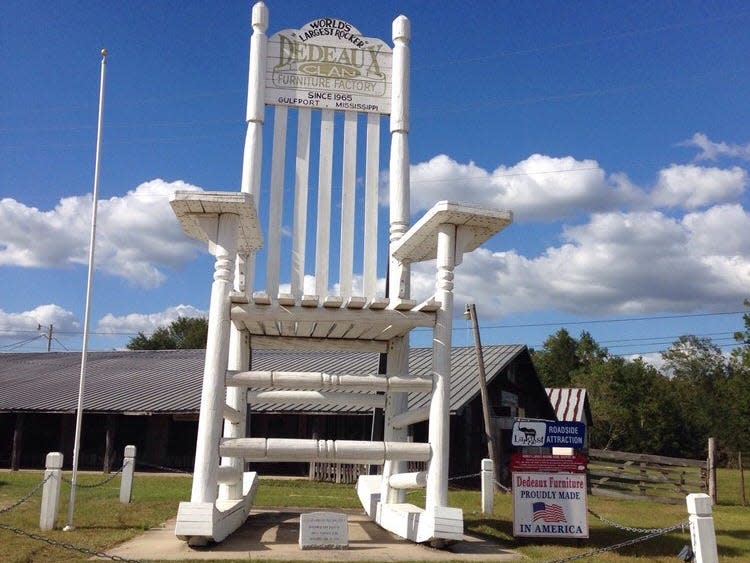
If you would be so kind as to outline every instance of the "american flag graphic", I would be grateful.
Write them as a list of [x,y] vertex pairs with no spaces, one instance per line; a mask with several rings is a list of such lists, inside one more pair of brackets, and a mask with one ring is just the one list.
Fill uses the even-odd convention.
[[564,522],[566,521],[564,512],[559,504],[547,504],[543,502],[536,502],[532,504],[533,516],[533,521],[541,520],[545,522]]

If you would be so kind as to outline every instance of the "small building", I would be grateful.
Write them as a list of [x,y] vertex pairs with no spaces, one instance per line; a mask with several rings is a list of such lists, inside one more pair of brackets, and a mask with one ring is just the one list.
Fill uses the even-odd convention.
[[[140,469],[165,467],[192,471],[205,350],[91,352],[88,357],[84,402],[84,412],[79,467],[89,469],[118,468],[125,444],[137,445]],[[80,372],[81,353],[3,353],[0,374],[0,466],[41,468],[48,451],[62,451],[67,468],[71,463]],[[554,413],[525,345],[491,345],[483,347],[491,420],[496,443],[501,445],[503,466],[511,453],[510,434],[513,417],[554,418]],[[248,435],[333,439],[376,440],[373,421],[383,413],[356,405],[260,404],[249,406]],[[480,459],[487,456],[475,351],[473,347],[457,347],[452,350],[451,408],[450,431],[451,440],[450,475],[477,473]],[[379,354],[263,350],[254,354],[253,369],[358,374],[381,372]],[[429,376],[431,368],[431,348],[411,349],[409,364],[411,375]],[[308,466],[301,464],[275,464],[268,468],[255,464],[260,471],[307,476]],[[425,420],[409,427],[414,440],[426,440],[427,424]],[[409,394],[409,410],[427,405],[428,397],[424,394]]]

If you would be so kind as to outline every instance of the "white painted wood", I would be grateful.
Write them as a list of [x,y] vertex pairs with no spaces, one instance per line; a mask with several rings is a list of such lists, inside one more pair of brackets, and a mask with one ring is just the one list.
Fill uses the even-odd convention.
[[46,481],[43,487],[40,515],[40,530],[45,531],[54,529],[56,523],[59,504],[60,492],[62,477],[63,454],[59,452],[49,452],[46,457],[44,478]]
[[321,112],[319,160],[318,195],[316,235],[316,294],[321,295],[327,295],[328,289],[331,208],[334,126],[334,111],[326,109]]
[[434,331],[432,364],[434,379],[434,385],[430,408],[429,442],[434,446],[433,456],[429,465],[428,484],[426,491],[426,510],[431,511],[437,507],[447,507],[449,443],[450,376],[451,372],[450,360],[453,307],[453,268],[455,256],[454,248],[456,228],[454,224],[443,224],[439,227],[437,245],[437,275],[435,299],[441,303],[441,309],[437,311],[437,320]]
[[430,444],[418,443],[397,443],[362,441],[266,438],[244,438],[242,439],[223,439],[220,448],[222,455],[231,456],[242,456],[247,460],[269,462],[279,462],[312,461],[346,463],[383,464],[387,460],[426,461],[430,459],[431,451]]
[[232,423],[237,424],[241,419],[241,414],[238,410],[228,406],[229,405],[225,405],[223,413],[223,417],[225,421],[225,436],[226,434],[226,423]]
[[492,460],[486,458],[481,460],[481,470],[480,474],[481,488],[481,509],[483,514],[490,515],[492,514],[494,507],[494,465]]
[[367,515],[374,520],[376,519],[378,505],[380,502],[380,486],[382,478],[378,475],[360,475],[357,480],[356,489],[358,497]]
[[[260,2],[253,7],[251,20],[253,31],[250,42],[250,51],[248,75],[248,92],[246,116],[247,126],[244,149],[240,191],[254,195],[256,207],[260,202],[260,175],[262,160],[262,131],[265,110],[263,101],[264,97],[265,82],[262,76],[266,55],[267,43],[268,11],[264,3]],[[248,265],[248,271],[253,268]]]
[[342,178],[341,225],[339,257],[340,263],[339,280],[341,297],[345,300],[352,295],[353,285],[354,222],[356,189],[357,129],[357,114],[353,112],[344,112],[344,136]]
[[286,138],[288,119],[288,111],[286,106],[275,107],[270,188],[270,193],[268,227],[268,244],[266,272],[266,290],[269,295],[278,295],[280,267],[280,244],[282,225],[285,165],[286,155]]
[[343,405],[355,407],[376,408],[383,408],[385,404],[385,397],[381,395],[311,391],[285,391],[249,391],[247,399],[251,404],[265,403],[300,403],[322,405]]
[[207,345],[206,349],[194,472],[191,496],[191,502],[204,503],[213,503],[217,497],[217,477],[219,461],[218,446],[221,435],[223,412],[225,401],[224,377],[228,366],[229,331],[230,325],[228,301],[232,290],[234,260],[236,255],[236,232],[239,221],[238,215],[225,213],[215,217],[216,225],[216,239],[211,248],[216,260],[209,310]]
[[689,516],[689,522],[692,546],[696,563],[718,563],[719,559],[712,512],[712,501],[710,496],[704,493],[695,493],[687,495],[686,500]]
[[377,288],[378,230],[378,202],[380,127],[381,116],[370,112],[367,117],[365,188],[365,195],[363,273],[363,294],[371,298],[375,296]]
[[429,392],[432,388],[433,383],[432,378],[425,377],[366,375],[330,374],[323,372],[260,371],[249,371],[239,372],[228,370],[226,376],[226,385],[231,386],[238,386],[263,388],[309,390],[326,389],[353,390],[378,392]]
[[[350,309],[338,307],[308,308],[299,307],[292,310],[287,307],[281,307],[273,305],[256,307],[250,304],[234,304],[231,312],[233,320],[252,321],[296,320],[306,322],[326,321],[335,322],[362,322],[381,323],[386,326],[414,328],[434,326],[436,317],[434,313],[417,312],[412,310],[385,310],[379,311]],[[416,304],[412,301],[411,308]]]
[[236,230],[232,235],[234,239],[232,243],[236,251],[249,252],[261,248],[263,244],[263,239],[260,229],[253,197],[249,194],[234,192],[210,192],[176,191],[170,198],[170,204],[185,233],[192,237],[207,243],[209,247],[209,252],[213,253],[212,247],[216,240],[216,216],[222,214],[235,214],[238,220]]
[[427,472],[423,471],[418,472],[404,473],[390,475],[389,484],[393,489],[414,489],[425,488],[427,481]]
[[121,476],[121,481],[119,497],[120,502],[124,504],[128,504],[131,502],[132,494],[132,487],[136,462],[136,446],[132,445],[127,445],[124,450],[123,464]]
[[301,297],[304,291],[305,256],[306,248],[308,198],[309,184],[310,144],[311,111],[306,108],[299,108],[297,119],[297,147],[296,152],[294,218],[292,238],[291,275],[291,293],[296,297]]
[[[394,417],[406,411],[408,407],[408,398],[405,392],[398,391],[389,388],[387,405],[384,411],[384,440],[391,442],[401,441],[405,442],[407,438],[407,432],[405,428],[395,428],[392,423]],[[388,378],[397,377],[408,372],[408,364],[409,342],[408,335],[395,338],[390,341],[386,362],[387,367],[386,374]],[[390,477],[395,474],[406,472],[406,467],[396,459],[385,463],[383,470],[383,481],[381,493],[381,499],[388,503],[400,503],[405,501],[405,496],[402,490],[390,488]]]
[[[387,342],[371,340],[365,341],[355,341],[341,340],[335,341],[324,338],[318,338],[312,335],[310,337],[276,338],[261,336],[253,336],[253,350],[263,349],[288,350],[297,351],[303,349],[307,350],[330,351],[352,351],[363,352],[384,353],[387,348]],[[321,323],[315,323],[316,329]]]
[[[410,61],[409,44],[411,33],[409,20],[405,16],[400,16],[393,21],[392,36],[394,42],[393,59],[390,126],[391,136],[391,144],[389,170],[390,224],[390,245],[395,244],[407,230],[410,213],[409,192],[409,154],[408,143],[409,121],[409,75]],[[389,266],[389,297],[409,297],[409,267],[391,258]]]
[[[242,470],[232,465],[225,465],[223,464],[219,466],[218,475],[218,480],[220,487],[220,491],[219,500],[229,500],[229,498],[222,499],[221,488],[225,485],[232,485],[238,482],[241,484],[242,474]],[[234,460],[238,458],[225,458]],[[234,498],[239,498],[239,494]]]
[[243,475],[241,499],[219,501],[215,503],[203,502],[180,502],[175,529],[175,534],[179,539],[186,540],[192,546],[204,545],[210,541],[220,542],[245,522],[249,513],[257,487],[257,473],[246,471]]
[[[248,390],[244,387],[233,386],[226,389],[226,401],[223,414],[224,419],[223,430],[223,436],[231,438],[245,438],[247,404],[246,395]],[[227,473],[222,473],[220,468],[218,500],[225,500],[239,499],[242,495],[242,484],[240,480],[244,468],[242,459],[230,458],[222,458],[219,466],[229,467],[235,476],[234,480],[230,481],[221,477]],[[247,332],[237,330],[233,324],[230,333],[228,369],[239,370],[246,369],[249,365],[249,336]]]
[[456,251],[468,252],[473,250],[507,226],[512,222],[512,212],[459,202],[439,201],[416,223],[404,235],[392,248],[394,258],[403,263],[417,262],[437,258],[437,239],[440,227],[444,224],[452,224],[459,227],[462,245],[460,249],[456,245]]
[[391,424],[394,428],[406,428],[409,426],[429,419],[429,407],[424,407],[424,408],[407,411],[392,417]]

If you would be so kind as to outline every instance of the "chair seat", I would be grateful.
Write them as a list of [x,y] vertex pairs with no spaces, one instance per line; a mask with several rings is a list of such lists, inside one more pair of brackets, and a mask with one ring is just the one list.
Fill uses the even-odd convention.
[[236,293],[232,297],[231,319],[240,330],[247,330],[254,336],[303,338],[333,340],[375,341],[384,342],[407,333],[415,327],[434,327],[436,319],[435,311],[439,308],[439,303],[429,300],[419,304],[412,300],[390,300],[382,298],[368,299],[361,297],[352,297],[345,301],[337,295],[320,299],[316,296],[307,295],[297,299],[290,295],[281,295],[272,299],[264,293],[255,293],[251,299]]

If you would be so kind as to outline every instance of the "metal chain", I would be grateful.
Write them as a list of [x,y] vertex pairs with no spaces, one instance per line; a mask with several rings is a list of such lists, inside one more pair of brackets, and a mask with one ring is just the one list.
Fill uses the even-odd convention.
[[[657,532],[663,530],[663,528],[647,528],[631,527],[623,525],[608,519],[596,513],[592,510],[588,508],[588,513],[606,524],[621,530],[637,533],[648,533]],[[687,520],[682,523],[687,525],[688,521]]]
[[[110,482],[118,476],[124,469],[128,464],[127,460],[120,469],[113,473],[109,476],[101,481],[97,483],[91,484],[85,484],[75,483],[76,488],[96,488],[104,485]],[[65,483],[72,486],[73,484],[72,480],[67,478],[63,476],[62,479]]]
[[560,559],[550,560],[545,561],[544,563],[561,563],[594,556],[605,552],[614,551],[621,548],[637,544],[654,538],[684,527],[689,522],[686,520],[669,527],[657,530],[645,535],[616,544],[584,552]]
[[0,509],[0,514],[3,514],[9,512],[22,504],[31,498],[53,475],[50,473],[39,483],[25,495],[14,503],[7,507]]
[[451,477],[448,478],[448,481],[465,479],[479,476],[482,473],[478,472],[476,473],[463,475]]
[[159,469],[170,472],[183,474],[190,475],[193,473],[179,469],[169,467],[137,460],[135,465],[140,465],[157,469]]
[[44,536],[30,532],[0,522],[0,528],[7,530],[16,534],[46,543],[54,547],[58,547],[72,551],[76,551],[93,557],[104,558],[115,561],[119,561],[129,563],[142,563],[137,560],[128,559],[114,555],[110,555],[106,553],[60,541]]
[[513,491],[509,488],[505,486],[495,479],[494,478],[494,483],[505,493],[509,493]]

